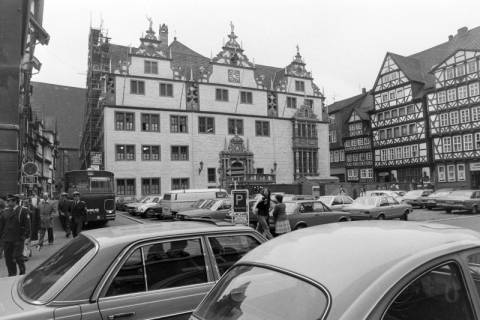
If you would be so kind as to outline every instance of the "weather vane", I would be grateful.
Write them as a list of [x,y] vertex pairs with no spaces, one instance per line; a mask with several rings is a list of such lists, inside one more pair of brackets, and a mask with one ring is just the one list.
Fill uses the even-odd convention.
[[148,16],[146,16],[146,18],[149,22],[149,29],[152,30],[153,22],[152,18]]
[[230,22],[231,32],[232,33],[234,33],[234,25],[232,21]]

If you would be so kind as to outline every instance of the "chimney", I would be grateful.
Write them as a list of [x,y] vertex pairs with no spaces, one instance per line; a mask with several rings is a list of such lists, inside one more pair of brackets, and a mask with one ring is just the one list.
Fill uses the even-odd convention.
[[362,94],[366,94],[367,92],[366,88],[362,88]]
[[467,27],[463,27],[457,30],[457,35],[462,35],[467,33],[468,29]]
[[449,41],[452,41],[454,37],[452,36],[454,35],[449,35],[448,38]]
[[161,41],[161,45],[164,47],[168,47],[168,26],[165,24],[161,24],[159,28],[159,40]]

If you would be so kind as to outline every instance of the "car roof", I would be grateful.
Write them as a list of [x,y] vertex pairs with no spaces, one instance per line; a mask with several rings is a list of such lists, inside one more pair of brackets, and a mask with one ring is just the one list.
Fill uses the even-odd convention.
[[211,221],[200,222],[198,221],[163,221],[154,223],[130,225],[126,226],[120,226],[83,231],[82,233],[96,240],[99,244],[101,248],[123,244],[132,243],[141,240],[145,240],[150,238],[209,233],[221,232],[244,231],[252,231],[251,228],[241,225],[235,225],[228,223],[218,225]]
[[[397,221],[359,221],[355,222],[326,224],[288,233],[265,243],[247,254],[239,262],[270,265],[294,272],[314,280],[325,286],[332,296],[333,305],[337,310],[332,310],[333,314],[347,310],[362,293],[368,297],[368,291],[373,296],[378,295],[379,287],[387,290],[411,270],[440,255],[446,254],[454,248],[480,246],[480,234],[457,227],[428,223]],[[337,313],[332,319],[339,318]],[[378,284],[374,290],[374,283]]]
[[172,190],[165,193],[168,194],[173,194],[190,193],[211,192],[226,192],[226,190],[225,189],[217,188],[209,188],[205,189],[190,189]]

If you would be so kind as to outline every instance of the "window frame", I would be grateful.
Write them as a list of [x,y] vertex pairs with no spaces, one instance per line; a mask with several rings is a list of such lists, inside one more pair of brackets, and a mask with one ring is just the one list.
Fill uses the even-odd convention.
[[[135,112],[121,111],[115,111],[114,116],[115,127],[115,131],[135,131]],[[123,115],[122,128],[118,128],[120,127],[116,125],[121,122],[117,121],[117,116],[120,116],[118,115]],[[132,116],[132,126],[129,130],[127,127],[129,127],[126,125],[130,122],[127,122],[127,116],[131,116],[130,115]]]
[[[171,190],[178,190],[189,189],[190,187],[190,177],[172,177],[171,180]],[[188,185],[187,184],[187,188],[174,188],[174,180],[186,180]]]
[[297,101],[296,97],[288,96],[286,98],[286,106],[287,108],[296,109],[297,107]]
[[158,62],[156,61],[148,60],[144,60],[144,73],[147,74],[158,74]]
[[[244,123],[242,118],[228,118],[227,121],[227,127],[228,133],[229,135],[233,135],[238,134],[239,136],[243,136],[244,134]],[[241,130],[237,130],[237,132],[235,132],[235,128],[239,129],[237,123],[241,123]],[[233,128],[230,127],[231,121],[233,121]]]
[[[134,144],[115,144],[115,161],[136,161],[136,145]],[[127,147],[130,147],[133,146],[133,159],[127,159]],[[123,159],[120,159],[118,156],[117,147],[121,146],[124,146]]]
[[[161,177],[142,177],[140,178],[141,186],[141,193],[143,196],[156,195],[160,195],[161,193]],[[150,192],[148,193],[144,192],[144,180],[149,180],[149,188],[151,191],[153,183],[151,182],[155,179],[156,181],[158,178],[158,192]]]
[[[201,116],[199,116],[198,119],[198,133],[201,134],[215,134],[215,117]],[[209,126],[209,122],[211,119],[211,127]]]
[[[188,116],[184,115],[177,115],[171,114],[170,117],[170,133],[183,133],[188,134],[189,132],[188,120],[189,122]],[[183,132],[181,129],[182,123],[181,123],[184,118],[185,121],[184,123],[185,129]],[[172,120],[176,119],[175,121],[177,121],[176,125],[174,125],[174,121]],[[178,128],[176,129],[174,131],[174,128]]]
[[256,120],[255,123],[255,135],[258,137],[270,137],[270,122],[268,121],[260,120]]
[[215,101],[222,102],[228,102],[229,100],[229,91],[228,89],[220,88],[216,88],[215,91]]
[[[160,114],[156,113],[141,113],[140,118],[141,124],[141,131],[144,132],[159,132],[161,131],[160,118]],[[158,119],[158,123],[155,123],[152,120],[152,116],[156,116]],[[153,130],[152,127],[154,123],[157,126],[158,126],[158,130]],[[143,124],[146,123],[147,125],[148,131],[146,128],[144,131],[144,127]],[[147,119],[148,117],[148,123],[144,121],[146,117]]]
[[[146,145],[142,144],[141,147],[141,160],[144,161],[161,161],[161,145]],[[153,150],[152,152],[153,147],[158,147],[158,159],[153,159],[153,154],[154,156]],[[146,153],[144,153],[144,148],[149,148],[148,157],[149,158],[145,157]]]
[[240,91],[240,104],[253,104],[253,95],[252,91],[242,91],[244,90]]
[[[130,94],[141,95],[145,95],[145,81],[143,80],[138,80],[130,79]],[[135,83],[135,87],[134,85]],[[143,85],[140,85],[141,84]],[[140,90],[141,89],[143,90]]]
[[[189,161],[189,154],[190,150],[189,149],[189,145],[171,145],[170,148],[170,155],[171,153],[170,161]],[[182,159],[182,148],[186,148],[186,159]],[[178,148],[178,158],[176,159],[174,159],[174,150],[172,149],[177,148]]]
[[300,92],[305,92],[305,81],[301,80],[295,80],[295,91]]
[[[136,194],[136,178],[115,178],[115,194],[118,196],[135,196]],[[133,180],[133,193],[127,193],[127,180]],[[119,190],[118,185],[120,184],[117,182],[122,181],[123,181],[123,185],[124,191],[125,192],[121,193],[117,190]]]
[[160,82],[159,85],[159,96],[162,97],[173,98],[174,96],[173,84],[172,83],[164,82]]

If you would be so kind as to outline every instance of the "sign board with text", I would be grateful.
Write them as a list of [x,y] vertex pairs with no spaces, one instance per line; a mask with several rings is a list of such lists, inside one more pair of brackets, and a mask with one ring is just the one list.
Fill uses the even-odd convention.
[[470,163],[470,171],[480,171],[480,162],[475,162],[477,163]]
[[103,156],[102,152],[92,152],[90,153],[91,165],[95,165],[99,166],[102,165],[103,160]]
[[232,199],[233,197],[232,206],[232,222],[236,224],[243,224],[249,227],[249,215],[248,198],[249,194],[248,190],[232,190]]

